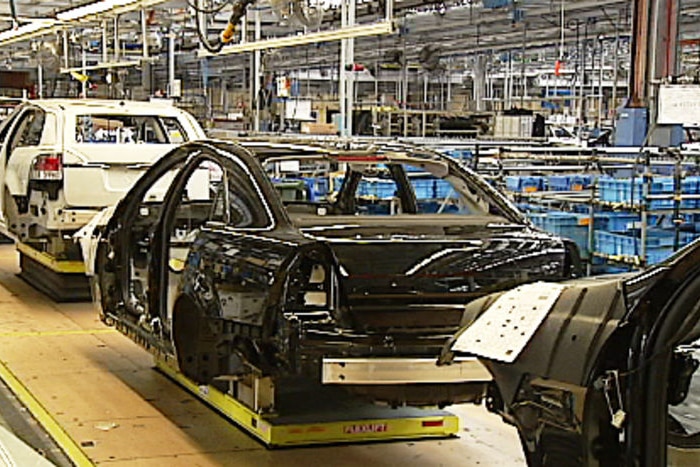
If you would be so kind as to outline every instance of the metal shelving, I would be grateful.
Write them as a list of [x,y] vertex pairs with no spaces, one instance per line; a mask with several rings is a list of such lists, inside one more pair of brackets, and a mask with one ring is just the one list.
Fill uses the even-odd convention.
[[[513,167],[507,164],[515,162],[501,155],[500,174],[491,174],[492,178],[501,181],[506,173],[536,173],[540,176],[562,174],[562,165],[542,165],[542,161],[549,163],[563,162],[565,168],[575,161],[589,162],[575,167],[581,169],[574,172],[578,176],[584,171],[601,177],[622,170],[631,171],[632,177],[620,181],[629,185],[630,201],[610,201],[601,196],[598,180],[584,190],[576,191],[536,191],[529,193],[507,192],[516,202],[529,203],[542,209],[575,213],[580,219],[579,230],[588,227],[588,241],[582,244],[580,235],[578,241],[584,257],[588,258],[589,273],[597,261],[640,268],[659,261],[664,257],[677,250],[695,236],[694,232],[685,231],[687,216],[700,214],[700,187],[695,187],[691,193],[683,193],[685,172],[698,173],[698,166],[695,156],[686,157],[675,151],[652,157],[652,153],[648,150],[633,158],[599,155],[572,155],[564,157],[542,154],[537,154],[529,158],[518,148],[517,162],[527,164]],[[600,244],[605,238],[605,230],[599,226],[608,216],[608,221],[618,213],[624,219],[624,212],[636,216],[622,232],[619,228],[606,239],[619,239],[622,245]],[[673,172],[662,180],[667,183],[672,177],[673,189],[666,193],[653,193],[652,184],[662,176],[654,172],[664,168]],[[654,224],[652,216],[665,216],[660,219]],[[556,233],[567,232],[566,227],[558,228]],[[634,193],[640,192],[639,200],[634,200]],[[663,221],[663,228],[656,230]],[[658,207],[662,202],[666,206]],[[533,165],[533,160],[540,164]]]

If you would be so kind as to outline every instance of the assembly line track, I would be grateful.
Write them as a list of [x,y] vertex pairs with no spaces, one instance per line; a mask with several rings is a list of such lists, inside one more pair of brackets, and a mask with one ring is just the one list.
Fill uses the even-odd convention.
[[39,421],[76,465],[143,466],[262,466],[269,465],[306,466],[310,464],[343,465],[524,465],[517,434],[497,417],[476,406],[454,407],[450,410],[460,416],[460,437],[451,439],[285,449],[271,451],[155,369],[152,356],[122,335],[100,323],[92,303],[54,303],[15,275],[19,272],[17,252],[12,245],[0,245],[0,376],[33,415]]

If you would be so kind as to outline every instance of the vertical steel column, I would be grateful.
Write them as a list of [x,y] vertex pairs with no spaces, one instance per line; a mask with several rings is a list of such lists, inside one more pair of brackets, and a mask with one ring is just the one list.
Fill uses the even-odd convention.
[[613,79],[612,98],[611,96],[613,111],[615,117],[617,114],[617,96],[619,73],[619,55],[620,33],[621,12],[622,11],[618,10],[616,18],[615,29],[615,43],[614,47],[613,68]]
[[[348,109],[347,108],[347,85],[347,76],[345,68],[347,53],[347,48],[348,44],[346,39],[342,39],[340,45],[339,70],[339,83],[338,87],[339,95],[340,126],[339,130],[341,136],[346,136],[346,121]],[[348,2],[353,0],[341,0],[341,28],[346,28],[348,21]]]
[[69,68],[69,43],[68,34],[67,30],[63,29],[62,34],[63,58],[64,68]]
[[408,66],[407,55],[406,38],[405,36],[407,28],[404,28],[402,39],[403,47],[403,57],[404,57],[402,69],[402,95],[401,99],[403,112],[403,136],[406,137],[408,136],[408,114],[407,110],[408,92]]
[[[486,61],[484,55],[480,53],[476,58],[474,66],[472,98],[475,102],[475,111],[482,111],[486,110],[484,104],[485,92],[488,96],[490,87],[486,77]],[[476,46],[479,47],[480,43],[480,28],[478,23],[476,26]]]
[[175,35],[171,28],[169,29],[167,37],[168,37],[168,96],[171,97],[173,96],[175,84]]
[[[253,128],[255,132],[260,132],[260,106],[261,84],[261,79],[263,78],[261,75],[261,50],[254,50],[254,68],[253,72],[254,78],[254,101],[255,103]],[[261,18],[259,9],[256,8],[254,14],[254,20],[255,24],[254,35],[255,40],[258,41],[261,39]]]
[[[82,70],[81,70],[83,75],[87,75],[87,71],[86,68],[87,64],[86,49],[86,45],[84,42],[82,45],[82,58],[81,62]],[[87,98],[87,81],[85,80],[81,82],[81,86],[82,98]]]
[[43,98],[43,67],[41,63],[39,63],[37,69],[37,74],[38,86],[37,93],[38,91],[38,96],[40,99]]
[[145,60],[149,57],[147,39],[147,17],[146,10],[142,8],[141,13],[141,23],[142,45],[142,55]]
[[[348,74],[346,82],[347,89],[346,94],[347,103],[346,104],[346,117],[345,128],[346,136],[352,136],[353,132],[353,117],[355,90],[355,72],[353,71]],[[356,0],[349,0],[348,11],[347,26],[351,27],[355,25],[356,17]],[[347,39],[346,52],[346,64],[354,64],[354,38]]]
[[648,95],[646,79],[647,75],[649,40],[647,39],[649,34],[649,18],[650,4],[652,0],[633,0],[633,9],[632,41],[631,50],[630,79],[630,96],[629,107],[646,107]]
[[107,34],[107,21],[103,19],[102,24],[102,41],[101,39],[102,45],[102,59],[103,63],[109,62],[108,61],[108,57]]
[[655,85],[660,80],[677,74],[678,36],[679,0],[652,0],[649,34],[648,41],[651,46],[648,49],[648,70],[646,75],[647,95],[649,99],[650,114],[650,121],[655,122],[656,118]]
[[604,92],[603,81],[604,76],[603,69],[603,60],[604,50],[602,38],[599,38],[599,70],[598,103],[597,128],[602,129],[603,110],[604,96],[603,97]]
[[520,107],[524,109],[524,100],[527,92],[525,55],[526,51],[527,31],[527,23],[523,21],[523,32],[521,48],[521,67],[520,74],[521,86]]
[[446,71],[447,81],[447,93],[446,100],[448,103],[451,102],[452,98],[451,80],[452,62],[452,56],[448,57],[446,68],[447,67]]
[[119,16],[117,15],[114,19],[114,32],[113,30],[114,42],[113,46],[114,48],[114,60],[119,62],[120,56],[120,52],[121,52],[120,48],[119,35]]

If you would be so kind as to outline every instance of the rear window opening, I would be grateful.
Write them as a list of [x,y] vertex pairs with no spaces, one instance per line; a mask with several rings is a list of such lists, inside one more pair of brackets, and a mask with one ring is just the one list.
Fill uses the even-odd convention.
[[454,215],[481,216],[491,214],[501,214],[486,194],[471,184],[459,173],[449,170],[446,164],[433,161],[420,163],[413,161],[394,161],[383,158],[375,160],[364,159],[350,162],[339,162],[333,159],[315,159],[302,157],[293,161],[288,158],[279,160],[269,159],[265,161],[266,171],[290,217],[296,223],[297,217],[318,216],[386,216],[409,215]]
[[77,143],[99,143],[124,144],[137,143],[160,144],[179,144],[187,141],[187,135],[180,123],[175,117],[96,114],[76,116],[75,139]]

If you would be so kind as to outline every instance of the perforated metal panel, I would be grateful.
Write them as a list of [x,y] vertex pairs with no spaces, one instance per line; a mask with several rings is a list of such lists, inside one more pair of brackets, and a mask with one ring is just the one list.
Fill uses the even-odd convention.
[[472,354],[508,363],[512,363],[520,354],[539,327],[559,297],[565,286],[549,283],[539,282],[532,284],[524,285],[505,293],[468,328],[458,337],[452,347],[453,351]]

